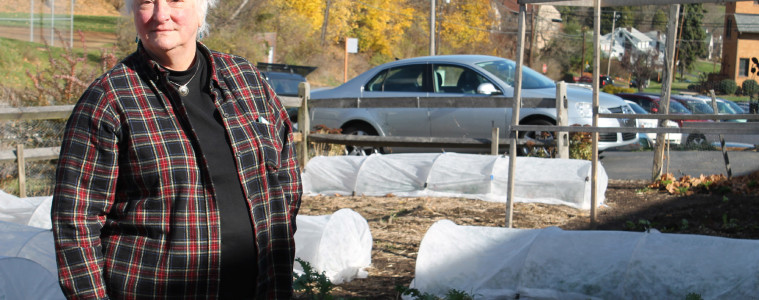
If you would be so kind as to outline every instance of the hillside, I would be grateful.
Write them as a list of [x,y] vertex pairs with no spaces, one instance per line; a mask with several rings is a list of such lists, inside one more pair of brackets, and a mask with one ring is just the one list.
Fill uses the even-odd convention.
[[[113,16],[118,16],[120,13],[111,5],[104,0],[75,0],[74,14],[79,15],[90,15]],[[30,10],[30,0],[3,0],[0,4],[0,12],[17,13],[28,13]],[[55,3],[56,12],[68,12],[70,9],[70,5],[71,1],[61,0],[56,1],[52,0],[48,1]],[[38,13],[50,13],[50,8],[41,1],[35,1],[35,11]]]

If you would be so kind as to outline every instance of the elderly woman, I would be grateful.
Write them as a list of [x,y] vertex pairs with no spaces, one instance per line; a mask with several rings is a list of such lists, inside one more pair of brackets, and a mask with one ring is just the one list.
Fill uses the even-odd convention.
[[163,298],[190,299],[286,299],[291,297],[294,247],[295,218],[300,204],[301,182],[294,155],[291,124],[281,103],[251,63],[242,58],[209,50],[196,39],[206,28],[205,15],[217,0],[126,0],[126,8],[133,16],[139,40],[136,51],[93,82],[77,103],[67,124],[57,169],[52,215],[60,283],[66,295],[72,299],[140,299]]

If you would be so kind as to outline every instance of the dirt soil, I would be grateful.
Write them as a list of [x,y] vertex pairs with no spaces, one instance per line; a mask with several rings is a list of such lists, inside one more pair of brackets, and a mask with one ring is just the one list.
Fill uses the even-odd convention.
[[[596,227],[590,225],[590,212],[558,205],[516,203],[513,210],[513,228],[542,228],[557,226],[565,230],[589,230],[644,231],[646,227],[655,228],[663,232],[706,235],[745,239],[759,239],[759,199],[755,193],[743,194],[696,193],[688,196],[681,196],[650,188],[647,181],[610,180],[606,193],[605,206],[598,209],[598,223]],[[342,208],[349,208],[359,213],[368,221],[373,238],[372,262],[368,278],[354,280],[336,287],[332,294],[338,298],[400,299],[395,286],[408,287],[414,276],[416,257],[419,245],[427,229],[438,220],[448,219],[460,225],[505,227],[505,204],[458,198],[402,198],[389,195],[385,197],[340,196],[304,196],[300,213],[304,215],[328,215]]]

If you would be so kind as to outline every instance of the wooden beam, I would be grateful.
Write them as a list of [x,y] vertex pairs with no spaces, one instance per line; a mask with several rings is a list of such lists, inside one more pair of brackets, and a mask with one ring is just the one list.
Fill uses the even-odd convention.
[[[488,96],[482,96],[478,97],[419,97],[353,98],[317,99],[310,100],[308,104],[311,108],[505,108],[512,107],[514,102],[514,98],[498,96],[486,97]],[[555,107],[555,98],[523,98],[521,108],[551,108]]]
[[[512,127],[519,125],[520,112],[522,96],[522,73],[524,56],[525,38],[525,30],[526,7],[524,4],[520,4],[518,19],[518,31],[517,40],[516,63],[514,92],[513,97],[515,100],[512,107],[512,118],[511,123]],[[518,132],[512,130],[509,134],[510,140],[510,147],[508,167],[507,195],[506,212],[506,227],[510,229],[513,225],[513,213],[515,181],[516,159]]]
[[[33,161],[37,161],[54,160],[59,158],[60,147],[48,147],[44,148],[40,148],[24,149],[24,160],[28,162]],[[17,162],[17,151],[11,150],[0,151],[0,162]]]
[[27,120],[50,119],[67,119],[73,110],[73,105],[61,105],[59,106],[47,106],[25,107],[18,108],[6,107],[0,108],[0,121],[13,120]]
[[[742,1],[746,0],[601,0],[601,7],[628,6],[659,5],[685,4],[702,3],[724,3]],[[590,7],[594,6],[594,0],[568,0],[564,1],[550,0],[518,0],[518,4],[534,4],[560,6],[575,6]]]

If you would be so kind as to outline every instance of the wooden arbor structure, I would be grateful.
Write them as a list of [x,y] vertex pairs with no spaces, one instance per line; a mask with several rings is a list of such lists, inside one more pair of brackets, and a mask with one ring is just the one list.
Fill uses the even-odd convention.
[[[663,82],[661,95],[663,115],[669,114],[669,102],[674,71],[675,38],[679,16],[680,4],[737,2],[734,0],[562,0],[517,0],[520,6],[518,20],[518,38],[516,58],[515,86],[510,137],[512,141],[510,145],[509,173],[507,195],[506,227],[512,227],[512,221],[516,151],[516,141],[519,130],[546,130],[551,128],[537,128],[541,126],[519,126],[522,89],[522,73],[525,45],[525,29],[526,5],[584,6],[594,8],[594,34],[593,43],[595,51],[593,57],[593,79],[592,86],[593,92],[592,109],[593,113],[592,128],[584,127],[581,131],[592,132],[592,162],[591,195],[591,223],[595,225],[597,216],[596,208],[598,204],[597,194],[598,154],[598,138],[600,58],[600,41],[601,7],[655,5],[670,5],[667,29],[667,37]],[[665,134],[658,134],[657,139],[652,171],[652,178],[658,178],[662,172]],[[660,119],[660,128],[664,126],[665,119]],[[579,131],[576,129],[568,128],[560,131]]]

